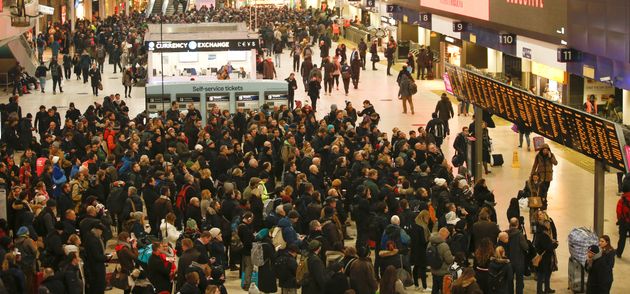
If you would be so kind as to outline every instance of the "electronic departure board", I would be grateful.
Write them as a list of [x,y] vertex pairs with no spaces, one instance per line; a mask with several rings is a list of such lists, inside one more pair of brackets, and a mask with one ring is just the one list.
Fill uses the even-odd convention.
[[450,79],[454,95],[461,99],[469,101],[475,105],[491,111],[492,113],[517,124],[523,124],[532,128],[534,132],[566,146],[597,160],[601,160],[610,166],[625,171],[627,165],[623,151],[626,143],[620,126],[612,122],[576,109],[550,101],[460,67],[447,65],[446,70]]

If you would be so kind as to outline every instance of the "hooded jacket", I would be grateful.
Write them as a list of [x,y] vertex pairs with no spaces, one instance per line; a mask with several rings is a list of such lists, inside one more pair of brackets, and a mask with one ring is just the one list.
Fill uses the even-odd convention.
[[443,276],[449,273],[449,269],[450,265],[454,262],[454,258],[447,243],[440,237],[438,233],[433,233],[430,238],[430,244],[437,247],[437,250],[441,260],[442,260],[442,266],[438,269],[431,269],[432,275],[437,276]]

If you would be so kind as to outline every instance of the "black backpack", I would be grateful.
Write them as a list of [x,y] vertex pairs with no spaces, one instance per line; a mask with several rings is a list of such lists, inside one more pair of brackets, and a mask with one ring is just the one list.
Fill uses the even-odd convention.
[[45,224],[44,218],[49,212],[45,209],[44,209],[34,218],[33,222],[33,226],[36,232],[39,236],[46,237],[48,232],[47,231]]
[[490,267],[488,273],[488,284],[490,287],[491,293],[496,293],[500,291],[504,286],[505,282],[505,270],[506,266],[504,265],[499,268],[495,267]]
[[436,270],[441,268],[443,263],[438,250],[437,245],[431,244],[427,246],[426,253],[427,262],[428,264],[431,268],[432,269]]

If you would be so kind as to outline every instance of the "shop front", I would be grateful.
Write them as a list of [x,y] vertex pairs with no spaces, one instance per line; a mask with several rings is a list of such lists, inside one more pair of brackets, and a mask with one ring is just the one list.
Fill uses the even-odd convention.
[[530,85],[529,90],[536,95],[540,96],[551,101],[561,103],[566,95],[567,74],[563,70],[551,67],[541,63],[531,62],[531,66]]

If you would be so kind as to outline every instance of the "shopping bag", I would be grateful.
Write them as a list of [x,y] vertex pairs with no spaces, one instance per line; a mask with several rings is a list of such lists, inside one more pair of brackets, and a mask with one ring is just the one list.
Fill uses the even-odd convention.
[[[252,272],[251,283],[254,283],[257,287],[258,285],[258,272],[256,271],[254,271]],[[244,269],[241,274],[241,288],[244,288],[245,274]]]
[[528,204],[530,208],[539,208],[543,206],[542,199],[541,197],[537,196],[531,196],[533,197],[528,197]]

